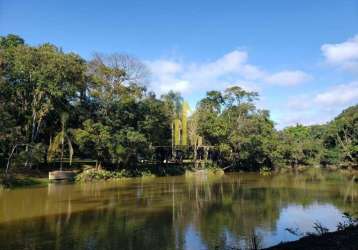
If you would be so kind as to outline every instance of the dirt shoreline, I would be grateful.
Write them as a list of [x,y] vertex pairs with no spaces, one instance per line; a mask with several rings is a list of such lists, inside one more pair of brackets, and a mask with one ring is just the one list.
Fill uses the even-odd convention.
[[316,236],[306,236],[296,241],[281,243],[277,245],[267,248],[261,250],[338,250],[336,249],[343,250],[358,250],[358,226],[354,227],[348,228],[344,230],[334,232],[330,232],[322,235]]

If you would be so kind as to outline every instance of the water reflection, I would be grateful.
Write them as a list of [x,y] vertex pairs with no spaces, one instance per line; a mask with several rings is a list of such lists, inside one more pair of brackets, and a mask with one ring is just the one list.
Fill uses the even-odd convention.
[[317,220],[332,231],[341,219],[342,212],[357,212],[357,185],[352,178],[331,173],[313,172],[305,175],[289,174],[263,177],[255,174],[232,174],[219,177],[215,176],[187,177],[171,177],[76,185],[52,185],[42,188],[22,189],[2,192],[0,196],[0,249],[218,249],[228,249],[232,247],[246,247],[253,231],[259,235],[263,246],[269,246],[284,241],[298,238],[287,232],[286,228],[299,228],[303,232],[312,231],[312,226]]
[[281,209],[279,218],[276,222],[276,227],[274,231],[263,230],[257,227],[256,232],[262,236],[263,241],[263,245],[269,246],[276,244],[281,241],[291,241],[297,239],[297,237],[291,233],[286,230],[287,228],[292,229],[299,229],[299,232],[303,233],[308,232],[314,232],[312,225],[317,222],[324,224],[324,226],[331,230],[335,230],[338,223],[342,221],[342,212],[334,206],[328,203],[326,204],[313,203],[307,206],[299,205],[290,205],[282,209]]

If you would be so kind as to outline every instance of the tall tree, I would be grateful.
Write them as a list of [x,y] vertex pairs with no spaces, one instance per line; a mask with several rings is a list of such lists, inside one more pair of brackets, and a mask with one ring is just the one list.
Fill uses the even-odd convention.
[[[22,135],[21,142],[27,144],[26,151],[29,151],[33,144],[43,141],[49,140],[52,134],[44,134],[44,137],[39,137],[46,123],[48,123],[56,117],[63,111],[67,110],[71,104],[77,97],[78,91],[83,83],[86,65],[84,61],[78,56],[72,53],[66,54],[59,49],[52,45],[48,44],[41,45],[37,47],[31,47],[23,43],[23,40],[18,38],[1,38],[2,44],[0,55],[2,79],[1,82],[1,90],[6,93],[6,97],[9,102],[4,108],[13,108],[12,117],[21,130],[20,134]],[[32,154],[29,154],[30,159]]]

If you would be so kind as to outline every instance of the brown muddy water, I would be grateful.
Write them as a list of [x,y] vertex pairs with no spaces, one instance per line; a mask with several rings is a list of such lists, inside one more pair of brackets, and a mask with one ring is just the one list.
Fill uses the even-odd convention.
[[294,240],[299,237],[288,232],[286,228],[297,229],[301,232],[313,232],[313,223],[318,222],[330,230],[335,230],[338,223],[344,220],[342,216],[345,211],[353,214],[358,211],[358,184],[349,176],[312,170],[304,174],[285,174],[266,176],[249,173],[224,174],[224,176],[160,177],[82,184],[51,184],[43,187],[8,190],[0,190],[0,250],[33,249],[101,249],[213,249],[248,248],[253,231],[258,237],[261,247],[267,247],[281,242]]

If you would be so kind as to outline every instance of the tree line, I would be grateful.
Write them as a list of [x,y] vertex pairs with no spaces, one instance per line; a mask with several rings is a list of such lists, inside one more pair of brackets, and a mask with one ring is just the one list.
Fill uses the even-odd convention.
[[[60,160],[62,166],[63,159],[94,159],[98,166],[116,166],[120,168],[135,168],[142,160],[154,158],[157,146],[172,146],[173,122],[178,119],[185,103],[179,93],[170,92],[159,97],[153,92],[147,90],[150,73],[146,66],[139,59],[123,54],[96,54],[88,61],[73,53],[66,53],[54,45],[46,43],[38,46],[30,46],[20,37],[16,35],[0,36],[0,150],[1,168],[8,168],[7,161],[12,165],[38,166]],[[258,93],[246,91],[237,85],[222,91],[211,91],[198,103],[196,108],[187,119],[187,130],[188,144],[196,150],[201,144],[213,147],[216,153],[214,164],[220,167],[230,166],[234,169],[258,170],[262,168],[293,167],[301,165],[326,165],[357,166],[358,150],[358,105],[350,107],[332,121],[324,125],[308,126],[297,125],[278,131],[267,110],[258,109],[254,102],[259,98]]]

